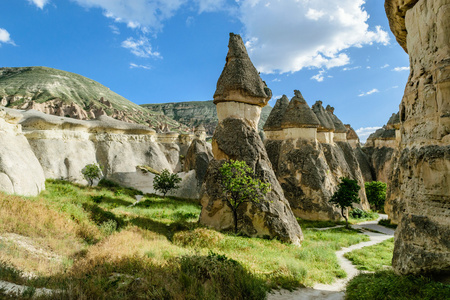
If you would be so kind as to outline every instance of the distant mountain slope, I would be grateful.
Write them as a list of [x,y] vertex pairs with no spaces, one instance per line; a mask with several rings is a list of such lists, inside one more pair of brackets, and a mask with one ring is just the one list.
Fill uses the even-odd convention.
[[134,123],[146,124],[153,128],[161,130],[188,131],[189,128],[160,113],[148,110],[128,100],[95,81],[77,74],[45,67],[21,67],[19,68],[0,68],[0,105],[20,109],[35,109],[49,114],[70,117],[78,119],[93,119],[104,114],[119,120]]
[[[213,134],[214,130],[217,125],[218,121],[216,108],[212,100],[207,101],[200,101],[184,102],[172,103],[150,104],[146,104],[140,105],[152,111],[161,113],[189,127],[193,127],[202,123],[205,127],[209,135]],[[266,120],[272,109],[269,105],[262,109],[261,118],[259,124],[259,129],[261,130]]]

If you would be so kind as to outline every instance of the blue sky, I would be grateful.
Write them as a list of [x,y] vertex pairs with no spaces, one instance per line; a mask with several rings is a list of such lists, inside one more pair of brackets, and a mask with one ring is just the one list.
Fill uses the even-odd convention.
[[[345,123],[350,123],[358,132],[362,140],[367,132],[385,124],[392,113],[397,112],[409,72],[408,56],[397,43],[389,28],[383,0],[129,0],[0,0],[0,67],[45,66],[77,73],[95,80],[137,104],[211,100],[215,90],[216,83],[225,62],[229,32],[241,34],[247,46],[251,59],[272,91],[275,98],[285,93],[291,99],[294,89],[300,90],[310,106],[318,99],[335,107],[335,114]],[[269,102],[273,107],[276,98]]]

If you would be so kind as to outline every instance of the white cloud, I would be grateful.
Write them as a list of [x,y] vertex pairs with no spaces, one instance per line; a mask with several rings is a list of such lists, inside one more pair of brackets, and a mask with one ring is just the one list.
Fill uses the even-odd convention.
[[361,142],[364,143],[365,143],[367,139],[370,135],[370,134],[383,127],[363,127],[356,130],[355,131],[360,139]]
[[125,1],[121,0],[72,0],[83,6],[89,8],[99,8],[103,10],[106,17],[114,19],[117,22],[125,23],[129,28],[140,28],[146,31],[157,32],[161,30],[163,25],[163,22],[173,16],[175,12],[179,9],[181,5],[189,0],[129,0]]
[[411,69],[408,67],[395,67],[395,68],[391,70],[393,71],[399,72],[404,71],[408,71]]
[[382,66],[381,69],[382,69],[386,68],[390,66],[389,64],[386,64]]
[[367,21],[369,16],[362,6],[366,0],[342,0],[338,1],[320,0],[311,1],[287,0],[270,1],[277,5],[266,5],[270,0],[239,0],[240,20],[244,25],[244,31],[250,55],[258,70],[264,73],[285,72],[296,72],[306,67],[329,68],[346,65],[350,60],[347,54],[342,52],[351,47],[359,47],[376,43],[387,45],[389,41],[389,34],[379,26],[370,30]]
[[0,46],[2,42],[3,43],[8,43],[14,45],[14,43],[10,36],[9,32],[6,29],[0,28]]
[[310,79],[313,79],[319,82],[322,82],[324,79],[324,75],[326,74],[325,70],[320,70],[319,73],[311,77]]
[[374,93],[378,93],[379,91],[379,90],[375,88],[365,93],[364,92],[358,95],[360,97],[370,95]]
[[124,48],[128,49],[135,55],[139,57],[146,58],[152,57],[157,58],[162,58],[161,54],[159,52],[153,51],[152,52],[152,47],[147,37],[140,37],[139,39],[135,39],[131,37],[128,38],[128,39],[122,42],[121,46]]
[[28,2],[30,2],[32,4],[36,5],[38,8],[43,9],[43,7],[50,1],[48,0],[28,0]]
[[147,65],[139,65],[134,63],[130,63],[130,69],[136,68],[140,68],[148,70],[151,69],[151,66]]
[[198,5],[199,13],[206,12],[211,12],[220,10],[224,8],[226,4],[226,0],[194,0],[197,5]]
[[116,34],[117,35],[121,34],[120,33],[120,32],[119,28],[115,25],[111,25],[109,26],[112,31],[112,33]]
[[271,81],[274,82],[280,82],[282,81],[278,78],[275,78]]
[[346,71],[347,71],[359,69],[362,67],[360,66],[357,66],[353,67],[345,67],[341,70]]

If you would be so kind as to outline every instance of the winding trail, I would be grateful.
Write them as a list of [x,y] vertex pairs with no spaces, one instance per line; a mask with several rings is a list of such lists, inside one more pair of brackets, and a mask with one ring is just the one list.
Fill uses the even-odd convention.
[[[329,285],[323,284],[317,284],[312,288],[306,288],[300,289],[290,292],[286,290],[276,291],[268,295],[268,300],[311,300],[315,299],[336,300],[343,300],[345,296],[345,287],[348,281],[360,273],[350,261],[344,257],[345,253],[368,246],[371,246],[377,244],[394,236],[394,230],[377,224],[380,219],[387,219],[387,215],[380,214],[380,218],[374,221],[363,222],[356,225],[350,226],[353,228],[363,230],[363,234],[368,235],[371,241],[364,242],[336,251],[337,258],[342,269],[347,273],[347,277],[343,279],[339,279]],[[317,230],[326,230],[331,228],[323,228]]]

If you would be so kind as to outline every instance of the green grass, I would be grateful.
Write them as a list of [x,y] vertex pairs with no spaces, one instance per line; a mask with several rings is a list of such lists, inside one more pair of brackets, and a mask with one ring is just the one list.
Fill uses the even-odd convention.
[[[0,235],[9,232],[33,238],[39,246],[64,258],[56,268],[48,261],[40,259],[39,270],[32,260],[2,257],[0,252],[0,260],[11,262],[10,269],[0,262],[0,278],[23,283],[11,270],[23,270],[34,273],[38,278],[26,283],[36,288],[43,287],[65,290],[65,297],[80,298],[101,298],[140,297],[152,299],[180,297],[186,293],[188,299],[212,299],[213,290],[220,290],[226,300],[226,286],[237,292],[231,299],[261,299],[261,293],[269,288],[284,288],[289,289],[321,283],[327,284],[346,275],[339,265],[334,251],[369,239],[352,229],[338,228],[319,232],[310,227],[324,224],[300,221],[304,235],[302,246],[298,247],[275,240],[244,237],[230,233],[223,233],[200,226],[198,221],[201,208],[198,202],[146,195],[139,204],[132,206],[138,191],[121,187],[109,182],[102,182],[102,186],[93,188],[68,183],[63,181],[49,180],[40,196],[25,198],[0,194],[4,201],[0,201]],[[185,265],[192,265],[194,274]]]
[[371,271],[380,271],[392,265],[391,260],[392,262],[394,243],[394,239],[392,238],[372,246],[369,246],[346,253],[344,256],[352,262],[358,270]]
[[361,299],[372,300],[389,300],[393,299],[400,300],[412,300],[410,299],[425,300],[450,299],[450,285],[437,282],[430,278],[419,276],[399,276],[390,271],[385,270],[370,274],[361,274],[352,279],[347,285],[346,300],[357,300]]

